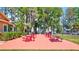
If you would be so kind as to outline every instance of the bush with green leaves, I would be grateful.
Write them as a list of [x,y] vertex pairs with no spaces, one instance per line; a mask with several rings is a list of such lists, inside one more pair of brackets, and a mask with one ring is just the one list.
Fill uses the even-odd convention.
[[1,33],[0,37],[0,41],[6,41],[10,40],[21,37],[21,36],[26,34],[27,33],[17,32],[3,32],[5,33]]

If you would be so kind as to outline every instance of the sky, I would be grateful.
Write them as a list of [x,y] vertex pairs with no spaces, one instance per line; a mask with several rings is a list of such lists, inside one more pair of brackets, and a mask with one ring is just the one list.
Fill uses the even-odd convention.
[[[68,7],[61,7],[64,13],[65,14],[61,16],[61,17],[65,15],[66,13],[66,11]],[[11,18],[11,16],[12,15],[8,14],[8,18]]]
[[66,13],[66,11],[68,7],[62,7],[62,9],[64,13],[65,14],[61,16],[60,19],[60,23],[62,26],[63,21],[63,17]]
[[65,16],[67,8],[67,7],[62,7],[64,14]]

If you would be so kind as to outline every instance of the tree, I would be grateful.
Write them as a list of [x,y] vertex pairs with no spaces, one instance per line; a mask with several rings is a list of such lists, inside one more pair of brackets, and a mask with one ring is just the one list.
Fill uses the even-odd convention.
[[57,29],[57,32],[61,32],[59,31],[60,29],[60,17],[61,17],[63,13],[61,8],[53,7],[55,8],[50,8],[51,11],[49,17],[49,27],[50,25],[52,30],[52,28],[55,29],[53,28]]
[[[25,32],[25,29],[27,29],[27,27],[28,25],[26,25],[27,23],[26,23],[26,20],[27,20],[27,15],[28,15],[28,8],[25,7],[20,7],[17,9],[18,21],[19,21],[19,23],[17,22],[17,23],[19,26],[16,26],[19,27],[19,29],[21,29],[22,32]],[[19,26],[20,26],[20,27]]]
[[67,9],[65,18],[65,22],[64,25],[66,26],[63,26],[67,29],[70,29],[70,32],[72,32],[72,28],[74,23],[75,23],[76,18],[74,14],[74,8],[70,7],[68,8]]
[[79,31],[79,8],[78,7],[74,7],[76,8],[73,8],[73,10],[75,17],[76,18],[74,23],[72,27],[74,28],[72,29],[77,29],[75,30]]
[[[9,8],[12,11],[12,13],[14,13],[17,16],[18,21],[16,21],[16,23],[18,26],[17,27],[19,27],[20,29],[22,29],[21,31],[24,32],[24,30],[23,29],[25,29],[25,26],[26,28],[29,27],[29,30],[31,30],[31,28],[34,28],[36,33],[36,29],[37,29],[37,27],[42,27],[42,25],[43,25],[43,28],[44,28],[44,32],[46,28],[48,28],[51,27],[51,30],[52,30],[52,27],[54,29],[54,28],[59,29],[58,25],[59,25],[60,17],[62,15],[62,9],[58,7],[16,7],[16,8]],[[37,19],[37,21],[35,21]],[[22,28],[21,28],[22,25]],[[41,25],[41,24],[43,24]],[[19,26],[19,25],[21,25]]]
[[35,15],[36,11],[36,8],[30,7],[19,7],[17,10],[18,19],[20,23],[24,25],[25,26],[23,26],[25,30],[29,33],[31,32],[32,27],[34,27],[34,23],[36,18],[36,13]]
[[38,19],[44,22],[46,27],[47,24],[47,28],[51,27],[51,31],[53,26],[54,29],[56,27],[57,29],[57,25],[55,24],[59,24],[59,20],[61,15],[62,15],[62,9],[61,8],[53,7],[41,7],[43,8],[40,7],[36,10],[38,10],[38,15],[39,15]]

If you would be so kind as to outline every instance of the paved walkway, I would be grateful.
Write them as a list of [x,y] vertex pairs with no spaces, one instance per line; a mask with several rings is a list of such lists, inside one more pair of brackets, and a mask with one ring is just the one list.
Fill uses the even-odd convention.
[[79,50],[79,45],[68,41],[64,40],[61,42],[53,42],[49,41],[49,38],[46,38],[43,34],[40,34],[36,35],[35,41],[28,42],[24,42],[22,38],[23,37],[19,38],[9,41],[5,42],[5,43],[0,45],[0,49],[13,49],[11,50],[16,49],[20,49],[33,50]]

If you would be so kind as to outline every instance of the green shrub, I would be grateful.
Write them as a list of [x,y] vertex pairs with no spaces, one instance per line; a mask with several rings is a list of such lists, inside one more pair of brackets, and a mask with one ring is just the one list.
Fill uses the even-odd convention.
[[4,34],[0,33],[0,38],[1,42],[3,39],[3,35]]
[[5,32],[1,34],[0,37],[1,42],[2,41],[6,41],[14,39],[22,36],[23,35],[27,34],[26,33],[18,32]]

